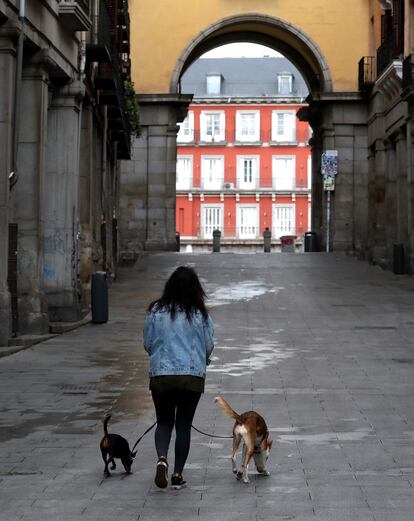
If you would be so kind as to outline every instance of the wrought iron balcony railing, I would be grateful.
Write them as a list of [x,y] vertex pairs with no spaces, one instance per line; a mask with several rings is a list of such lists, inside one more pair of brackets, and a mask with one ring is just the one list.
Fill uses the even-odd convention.
[[111,25],[107,6],[105,0],[99,0],[99,10],[91,16],[93,23],[89,42],[86,47],[87,58],[93,62],[109,62],[111,59],[111,40],[110,29]]
[[386,39],[377,50],[377,75],[380,76],[396,56],[394,50],[395,47],[392,35]]
[[358,86],[360,92],[366,92],[370,90],[373,86],[375,82],[376,76],[375,69],[376,61],[374,56],[365,56],[360,59],[358,66]]
[[410,53],[403,61],[403,70],[402,85],[403,89],[409,88],[410,87],[414,87],[414,55]]

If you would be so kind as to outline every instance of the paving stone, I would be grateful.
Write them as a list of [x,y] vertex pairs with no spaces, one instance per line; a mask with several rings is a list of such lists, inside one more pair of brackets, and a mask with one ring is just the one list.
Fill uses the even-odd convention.
[[[400,278],[353,259],[334,254],[210,255],[155,254],[141,259],[135,267],[119,269],[119,276],[110,289],[110,321],[106,324],[85,326],[0,359],[0,398],[3,408],[0,417],[0,521],[157,521],[164,519],[179,521],[411,521],[414,508],[414,426],[412,369],[414,362],[414,281],[409,277]],[[265,416],[274,445],[268,464],[272,476],[263,479],[251,468],[249,486],[236,481],[230,467],[231,440],[211,439],[193,431],[191,451],[184,474],[189,486],[182,491],[158,490],[153,483],[156,457],[152,432],[141,441],[131,475],[127,476],[119,463],[111,478],[104,479],[99,444],[103,434],[102,419],[111,412],[110,431],[124,435],[131,444],[154,422],[153,404],[148,390],[147,357],[141,344],[146,305],[159,295],[166,279],[175,266],[188,263],[197,269],[205,286],[215,326],[216,348],[208,373],[206,389],[193,422],[198,428],[215,434],[230,435],[233,423],[214,403],[215,395],[224,395],[239,413],[254,408]]]

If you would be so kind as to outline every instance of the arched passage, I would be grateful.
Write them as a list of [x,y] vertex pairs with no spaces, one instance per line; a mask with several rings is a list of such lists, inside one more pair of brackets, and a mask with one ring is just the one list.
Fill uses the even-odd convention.
[[223,44],[233,42],[245,42],[258,43],[264,45],[280,52],[290,60],[301,72],[311,93],[329,92],[333,91],[332,77],[326,60],[317,44],[307,35],[303,31],[284,20],[269,16],[252,13],[224,18],[212,24],[199,33],[186,47],[177,61],[173,71],[170,87],[170,93],[180,93],[180,78],[190,65],[204,53]]
[[[355,58],[345,51],[344,40],[333,54],[325,35],[315,42],[315,24],[298,26],[284,19],[265,14],[248,13],[219,18],[194,34],[190,16],[184,18],[176,39],[171,43],[172,33],[165,33],[168,28],[172,28],[170,21],[165,22],[163,34],[146,32],[150,40],[160,42],[159,38],[165,39],[177,52],[162,56],[158,48],[150,69],[150,77],[141,79],[142,92],[139,96],[142,135],[134,144],[136,161],[133,175],[126,175],[126,198],[122,203],[125,208],[121,233],[125,250],[156,249],[175,249],[175,183],[177,123],[183,120],[192,96],[180,93],[180,79],[191,64],[207,51],[224,44],[234,42],[248,42],[262,44],[280,52],[295,65],[301,73],[309,88],[309,107],[299,117],[310,122],[314,132],[312,156],[313,183],[312,188],[313,221],[312,228],[317,232],[322,244],[329,241],[331,249],[351,251],[355,249],[363,250],[366,242],[366,206],[364,202],[367,198],[366,169],[366,107],[360,93],[352,91],[357,73],[357,59],[352,73],[348,63]],[[331,199],[330,213],[327,208],[320,174],[320,158],[324,150],[338,150],[340,176],[336,184],[337,188]],[[137,65],[148,64],[148,56],[141,52]],[[330,225],[326,224],[329,213]],[[352,22],[347,18],[349,28]],[[173,56],[178,56],[175,62]]]

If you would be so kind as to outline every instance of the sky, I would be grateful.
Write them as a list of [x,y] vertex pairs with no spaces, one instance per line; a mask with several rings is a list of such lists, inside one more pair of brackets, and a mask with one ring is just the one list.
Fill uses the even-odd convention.
[[232,57],[236,58],[245,57],[282,56],[281,54],[269,48],[262,45],[250,43],[230,43],[216,48],[204,54],[201,58],[217,58]]

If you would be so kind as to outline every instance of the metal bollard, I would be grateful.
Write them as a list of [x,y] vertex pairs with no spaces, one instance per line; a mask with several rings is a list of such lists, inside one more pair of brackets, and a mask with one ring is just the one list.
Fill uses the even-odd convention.
[[91,294],[92,322],[100,324],[108,322],[108,292],[106,276],[106,272],[100,271],[96,272],[92,275]]
[[267,253],[271,252],[271,232],[269,228],[267,227],[266,227],[263,233],[264,243],[264,252],[268,252]]
[[217,229],[215,230],[213,230],[213,252],[220,252],[220,251],[221,231]]
[[176,251],[179,252],[180,252],[180,232],[177,231],[176,234]]
[[403,243],[397,243],[393,245],[393,273],[396,274],[405,274],[405,260],[404,247]]

